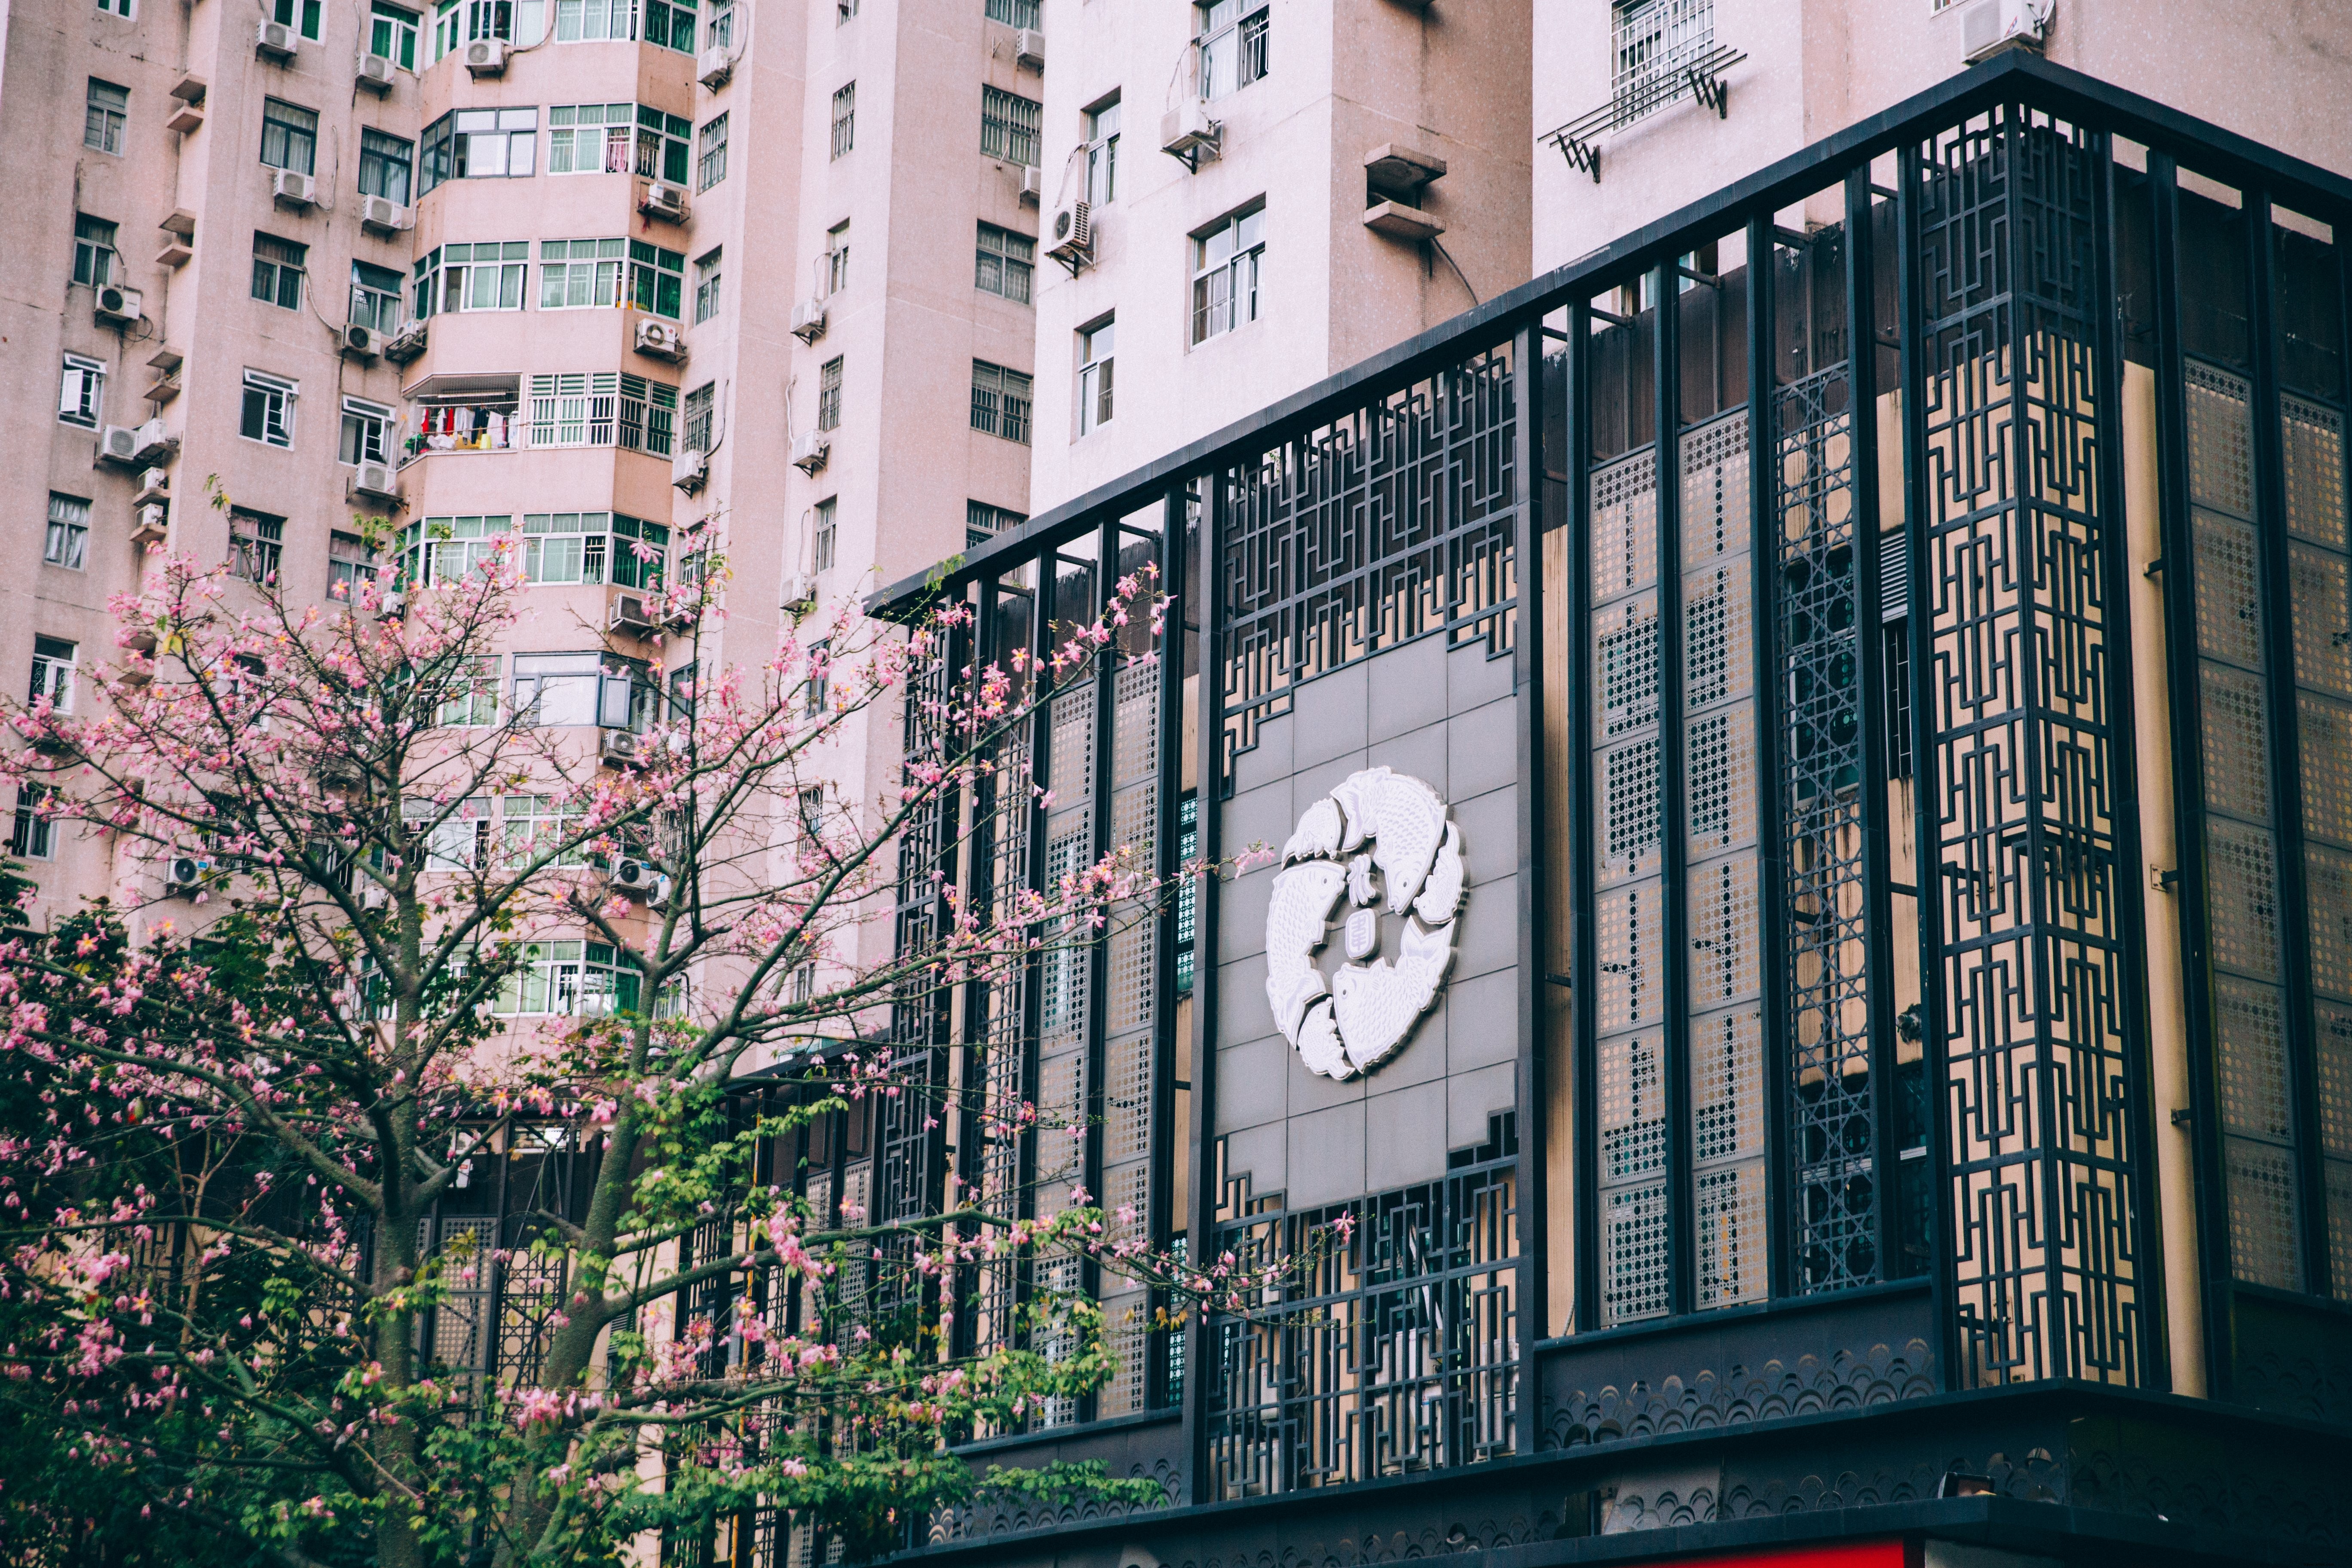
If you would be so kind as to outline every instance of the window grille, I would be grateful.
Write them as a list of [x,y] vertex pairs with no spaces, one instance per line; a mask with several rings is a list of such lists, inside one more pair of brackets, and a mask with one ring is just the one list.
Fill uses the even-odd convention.
[[1615,5],[1612,14],[1612,104],[1620,125],[1655,111],[1678,99],[1687,89],[1684,71],[1713,48],[1713,0],[1640,0],[1636,3]]
[[1216,0],[1196,5],[1197,79],[1202,99],[1215,100],[1253,83],[1267,74],[1270,8],[1265,0]]
[[1041,26],[1041,0],[984,0],[984,14],[987,18],[1020,29],[1035,29]]
[[978,289],[1023,304],[1031,302],[1035,242],[1032,237],[982,221],[978,229],[975,283]]
[[973,363],[971,427],[1024,444],[1028,442],[1033,379],[1029,374],[976,360]]
[[982,86],[982,121],[980,145],[982,155],[1033,168],[1039,163],[1039,132],[1042,121],[1042,104],[991,86]]
[[234,507],[230,513],[230,574],[257,584],[273,582],[279,569],[283,546],[284,519]]
[[836,356],[821,366],[817,403],[816,425],[819,431],[833,431],[840,425],[844,365],[844,358]]
[[853,80],[835,90],[832,98],[831,126],[831,158],[837,160],[854,149],[856,84]]
[[727,169],[729,116],[724,112],[701,126],[699,133],[700,149],[697,174],[697,190],[707,190],[725,179]]
[[1018,526],[1026,521],[1026,516],[1007,509],[975,500],[967,500],[966,550],[976,548],[999,533]]

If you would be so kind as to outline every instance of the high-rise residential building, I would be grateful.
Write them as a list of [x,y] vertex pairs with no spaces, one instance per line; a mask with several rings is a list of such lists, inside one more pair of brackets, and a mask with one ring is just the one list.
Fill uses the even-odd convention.
[[[611,595],[681,568],[715,525],[735,569],[724,616],[703,627],[703,658],[757,665],[808,606],[855,595],[871,570],[895,577],[1026,512],[1034,213],[1023,194],[1037,159],[1038,67],[998,4],[766,6],[719,0],[455,0],[423,6],[288,0],[247,13],[120,0],[43,0],[9,12],[0,72],[1,163],[15,215],[0,266],[1,417],[14,433],[0,501],[23,551],[0,595],[0,662],[68,691],[72,669],[114,657],[109,596],[138,587],[152,547],[278,578],[299,597],[327,598],[362,575],[457,570],[491,537],[520,533],[536,608],[508,659],[587,655]],[[109,883],[106,848],[22,816],[13,836],[52,913]],[[887,722],[852,735],[834,787],[860,800],[896,756]],[[605,723],[644,722],[646,700],[600,711]],[[394,533],[371,553],[359,520],[387,518]]]

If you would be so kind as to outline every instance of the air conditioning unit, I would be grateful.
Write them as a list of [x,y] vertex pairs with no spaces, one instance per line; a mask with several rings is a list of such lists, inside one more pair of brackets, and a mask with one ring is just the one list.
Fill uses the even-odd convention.
[[615,891],[644,898],[653,893],[660,882],[666,879],[656,868],[644,860],[630,856],[614,860],[607,879],[608,885]]
[[644,598],[636,595],[621,594],[614,596],[608,606],[607,630],[625,633],[638,637],[650,636],[657,627]]
[[131,465],[137,461],[138,432],[133,427],[110,426],[100,430],[95,456],[97,460]]
[[803,614],[814,607],[817,595],[817,579],[814,574],[793,573],[784,578],[780,606],[784,611],[794,614]]
[[359,901],[362,910],[371,912],[382,911],[390,906],[390,891],[380,884],[371,881],[364,884],[360,890]]
[[299,51],[300,38],[296,29],[289,25],[265,18],[258,22],[256,38],[257,50],[283,61],[290,60]]
[[636,765],[640,758],[639,738],[628,730],[606,729],[600,732],[600,762],[607,766],[625,767]]
[[1037,205],[1042,202],[1043,173],[1038,167],[1025,166],[1022,169],[1018,196],[1019,201],[1025,205]]
[[1189,99],[1163,114],[1161,124],[1161,151],[1192,163],[1220,155],[1223,129],[1221,123],[1211,118],[1203,102]]
[[394,469],[387,463],[364,461],[356,465],[348,483],[348,496],[352,499],[364,498],[398,507],[403,499],[397,486]]
[[101,287],[96,290],[95,314],[101,321],[110,321],[128,325],[135,325],[142,317],[144,298],[138,289],[110,284]]
[[824,467],[829,455],[829,443],[823,432],[812,432],[794,438],[791,447],[790,461],[807,474],[813,475]]
[[1973,0],[1958,8],[1963,62],[1973,65],[2014,47],[2040,47],[2054,12],[2054,0]]
[[1053,212],[1046,226],[1047,255],[1075,268],[1079,265],[1092,260],[1094,246],[1089,203],[1083,199],[1070,199],[1058,204]]
[[209,864],[201,858],[189,855],[177,855],[169,858],[164,868],[165,892],[184,896],[192,894],[202,888]]
[[312,175],[288,169],[274,169],[272,173],[272,199],[282,205],[305,207],[316,205],[316,182]]
[[1024,28],[1017,31],[1015,44],[1015,62],[1017,67],[1025,68],[1042,74],[1045,68],[1045,38],[1041,29]]
[[396,363],[405,363],[420,356],[425,352],[427,342],[427,323],[420,321],[408,325],[383,343],[382,350],[383,357]]
[[680,490],[690,495],[701,491],[708,480],[709,468],[707,452],[698,449],[684,449],[676,454],[673,462],[672,484]]
[[673,363],[682,362],[688,356],[681,328],[674,322],[649,317],[637,320],[635,331],[635,347],[636,352]]
[[645,216],[675,224],[683,224],[688,218],[687,194],[683,187],[656,182],[648,184],[642,193],[637,210]]
[[407,231],[414,227],[414,216],[410,209],[385,197],[375,195],[365,195],[362,198],[361,221],[363,227],[389,236]]
[[381,619],[397,621],[404,616],[406,606],[406,596],[404,593],[395,590],[383,594],[378,602],[378,613]]
[[382,335],[372,328],[352,322],[341,331],[341,352],[346,356],[364,361],[373,360],[381,353],[383,345]]
[[149,467],[142,471],[140,489],[133,498],[134,506],[169,500],[169,470],[161,467]]
[[675,886],[672,879],[664,873],[656,877],[653,886],[647,896],[648,908],[657,911],[667,911],[671,906],[675,894]]
[[805,343],[812,343],[824,335],[827,325],[827,304],[824,299],[813,299],[801,303],[794,308],[790,329],[793,334]]
[[703,49],[698,56],[697,72],[699,82],[707,89],[715,89],[724,85],[731,75],[737,58],[731,46],[719,45]]
[[467,45],[464,57],[465,65],[470,75],[476,78],[501,76],[505,71],[511,50],[508,41],[493,38],[476,39]]
[[388,92],[394,84],[394,65],[388,57],[373,54],[362,54],[359,58],[356,68],[356,83],[361,87],[383,94]]
[[151,466],[173,455],[179,445],[178,439],[170,434],[163,419],[157,418],[143,423],[132,430],[132,458],[135,462]]
[[160,501],[137,506],[134,510],[131,541],[135,545],[142,546],[161,541],[166,536],[168,521],[168,507]]

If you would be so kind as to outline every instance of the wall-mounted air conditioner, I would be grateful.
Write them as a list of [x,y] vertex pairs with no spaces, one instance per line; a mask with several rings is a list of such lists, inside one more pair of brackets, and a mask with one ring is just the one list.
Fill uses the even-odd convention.
[[316,205],[316,184],[314,176],[293,170],[281,168],[272,170],[271,191],[273,200],[281,205],[299,207],[308,207]]
[[607,879],[608,884],[614,891],[641,898],[649,897],[664,879],[658,869],[646,861],[631,857],[625,857],[614,861]]
[[340,352],[347,357],[363,361],[372,361],[381,353],[383,347],[382,334],[371,328],[358,323],[350,323],[340,331]]
[[142,471],[139,489],[133,498],[133,505],[141,505],[169,500],[169,470],[161,467],[150,467]]
[[1058,202],[1048,220],[1045,235],[1047,255],[1069,267],[1074,271],[1093,259],[1094,247],[1090,203],[1080,197]]
[[168,507],[161,502],[155,502],[134,507],[131,542],[142,547],[162,541],[166,536],[168,522]]
[[2012,47],[2040,47],[2054,13],[2054,0],[1971,0],[1958,8],[1964,63],[1974,64]]
[[646,186],[639,201],[638,209],[645,216],[674,224],[684,224],[688,215],[687,194],[683,187],[661,183],[653,183]]
[[1043,32],[1039,29],[1024,28],[1017,30],[1015,37],[1015,63],[1017,68],[1024,68],[1041,74],[1045,68],[1045,40]]
[[357,63],[355,79],[358,86],[373,91],[381,95],[388,92],[394,84],[394,65],[388,57],[370,53],[361,55]]
[[184,896],[192,895],[203,886],[209,865],[204,858],[190,855],[174,855],[166,862],[163,879],[166,893]]
[[414,226],[414,215],[409,208],[380,195],[363,195],[361,206],[361,221],[363,227],[388,236],[410,230]]
[[697,58],[697,73],[698,81],[707,89],[715,90],[728,81],[737,62],[737,52],[729,45],[714,45],[700,51]]
[[1197,167],[1197,162],[1221,155],[1223,125],[1209,115],[1205,103],[1189,98],[1162,115],[1160,142],[1162,151]]
[[827,325],[827,302],[822,298],[803,301],[794,307],[790,328],[793,334],[805,343],[812,343],[824,335]]
[[169,459],[178,450],[179,439],[169,433],[163,419],[156,418],[145,422],[132,429],[132,461],[144,465],[151,465]]
[[634,345],[636,352],[672,363],[681,362],[687,358],[688,351],[681,328],[676,323],[656,318],[646,317],[638,319],[635,326]]
[[395,363],[406,363],[420,356],[427,347],[428,327],[425,321],[415,321],[404,327],[383,344],[383,356]]
[[299,35],[292,26],[265,18],[258,22],[256,38],[257,51],[282,61],[290,61],[299,50]]
[[110,283],[96,289],[95,314],[99,320],[126,325],[135,325],[141,318],[144,300],[140,290]]
[[348,489],[349,499],[365,499],[398,507],[403,500],[392,465],[380,462],[362,462],[356,465],[350,479]]
[[1042,170],[1034,166],[1024,166],[1021,172],[1018,200],[1024,205],[1036,205],[1042,202],[1043,182]]
[[814,574],[796,573],[786,575],[783,583],[780,607],[786,612],[797,615],[805,613],[814,607],[817,595],[817,579]]
[[512,48],[507,41],[494,38],[484,38],[468,43],[465,51],[465,65],[470,75],[476,78],[502,76],[506,68]]
[[607,630],[640,637],[650,636],[657,627],[646,599],[636,595],[620,594],[614,596],[608,605]]
[[606,766],[625,767],[636,765],[640,758],[639,738],[628,730],[606,729],[600,732],[600,762]]
[[790,461],[804,472],[813,475],[824,467],[829,456],[829,443],[824,432],[810,432],[795,438],[792,444]]
[[673,459],[672,484],[680,490],[690,495],[701,491],[708,480],[709,468],[707,452],[697,449],[686,449],[678,452]]
[[96,460],[129,465],[136,463],[138,434],[134,427],[109,426],[102,428],[99,433],[95,456]]

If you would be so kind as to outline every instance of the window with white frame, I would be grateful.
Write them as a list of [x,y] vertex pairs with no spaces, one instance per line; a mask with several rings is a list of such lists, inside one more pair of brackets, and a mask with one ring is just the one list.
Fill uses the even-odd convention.
[[[469,42],[491,38],[511,40],[514,36],[514,5],[511,0],[437,0],[433,25],[434,58],[436,61]],[[525,16],[536,18],[544,15],[536,0],[525,0]]]
[[680,319],[684,305],[685,278],[685,255],[631,238],[628,243],[627,302],[640,310],[673,321]]
[[375,581],[376,568],[374,554],[362,536],[341,530],[331,530],[329,539],[330,578],[328,591],[331,599],[348,602],[358,595],[362,586]]
[[1035,29],[1041,26],[1041,0],[984,0],[984,14],[986,17],[1016,28]]
[[231,575],[256,583],[273,582],[281,564],[285,519],[247,509],[230,508],[230,550],[228,564]]
[[282,26],[298,29],[302,37],[315,41],[320,38],[322,16],[322,0],[266,0],[268,14]]
[[997,534],[1016,527],[1026,521],[1026,515],[985,502],[967,500],[966,550],[977,548]]
[[73,282],[94,287],[103,287],[114,279],[118,224],[81,214],[76,215]]
[[850,220],[845,220],[827,230],[827,248],[820,268],[824,293],[828,297],[845,290],[849,280],[850,238]]
[[610,943],[581,940],[525,942],[520,964],[502,981],[491,1011],[499,1016],[606,1017],[638,1012],[642,976]]
[[634,102],[558,106],[549,109],[550,126],[548,172],[550,175],[600,173],[628,174],[633,167],[636,111]]
[[536,107],[457,110],[443,116],[424,131],[420,148],[419,195],[451,179],[526,177],[535,173],[538,114]]
[[1029,374],[985,362],[974,360],[970,422],[972,428],[1010,440],[1028,444],[1034,379]]
[[280,447],[291,447],[294,426],[294,405],[299,395],[299,383],[249,368],[244,372],[240,433],[244,437]]
[[1076,404],[1078,434],[1083,437],[1113,418],[1115,320],[1108,319],[1078,333],[1079,363]]
[[715,450],[714,431],[716,383],[707,383],[686,393],[683,406],[683,446],[686,450],[708,452]]
[[71,714],[74,705],[74,677],[77,646],[69,641],[44,636],[36,636],[27,704],[37,705],[46,699],[57,713]]
[[99,426],[107,371],[102,362],[69,353],[64,354],[59,401],[59,421],[94,430]]
[[1269,0],[1211,0],[1195,5],[1198,80],[1202,100],[1214,100],[1247,86],[1268,74]]
[[539,243],[541,283],[537,307],[542,310],[612,307],[619,302],[622,273],[627,247],[625,237],[604,239],[543,240]]
[[123,20],[131,20],[133,16],[133,0],[97,0],[97,7],[100,13],[114,16]]
[[488,728],[498,723],[500,660],[498,655],[465,655],[430,671],[428,677],[437,696],[435,723],[444,728]]
[[482,866],[490,829],[490,804],[488,796],[467,797],[446,808],[428,801],[412,800],[404,803],[404,811],[413,826],[432,820],[426,846],[425,871],[434,872],[473,872]]
[[727,170],[728,137],[728,114],[723,112],[702,125],[698,132],[699,153],[697,172],[697,190],[706,190],[724,180]]
[[1612,6],[1612,106],[1621,118],[1628,120],[1643,117],[1679,99],[1685,89],[1685,71],[1713,47],[1713,0],[1618,0]]
[[95,78],[88,79],[84,142],[86,148],[121,156],[127,121],[129,89]]
[[515,654],[511,709],[518,725],[531,727],[598,727],[644,733],[658,719],[659,688],[641,663],[600,652]]
[[557,42],[619,40],[633,40],[637,35],[638,0],[557,0],[555,10],[555,37]]
[[57,797],[55,785],[27,783],[18,787],[13,831],[9,843],[9,853],[21,859],[46,860],[54,858],[57,835],[56,825],[47,809]]
[[422,18],[420,13],[390,4],[385,0],[372,0],[368,52],[386,58],[398,68],[415,72]]
[[308,246],[257,231],[254,237],[253,269],[250,289],[251,298],[290,310],[300,309],[303,281],[307,265]]
[[436,248],[414,265],[414,317],[419,320],[447,311],[521,310],[530,247],[528,241],[449,244]]
[[981,147],[982,155],[1029,167],[1039,165],[1039,132],[1042,122],[1042,106],[1039,102],[983,84]]
[[736,6],[733,0],[722,0],[713,7],[706,27],[706,45],[712,47],[730,47],[736,43]]
[[429,516],[412,524],[402,533],[401,582],[416,585],[454,581],[485,567],[492,560],[500,542],[510,539],[514,531],[511,514]]
[[548,863],[558,867],[579,867],[590,864],[591,855],[584,840],[591,805],[585,798],[564,803],[559,796],[544,795],[515,795],[503,797],[500,803],[505,851],[510,862],[519,864],[528,858],[554,852]]
[[1116,198],[1116,164],[1120,126],[1120,100],[1116,94],[1109,100],[1085,112],[1085,168],[1086,199],[1096,207],[1111,204]]
[[978,225],[975,283],[980,289],[1024,304],[1031,302],[1034,279],[1034,238],[983,221]]
[[530,424],[533,447],[617,446],[666,458],[672,455],[677,407],[677,388],[632,374],[607,373],[534,374],[528,384]]
[[692,55],[697,52],[698,18],[695,0],[644,0],[645,22],[643,37],[646,42]]
[[1193,284],[1191,342],[1196,345],[1258,318],[1261,266],[1264,248],[1264,210],[1263,206],[1222,221],[1192,239]]
[[832,98],[831,126],[831,158],[837,160],[854,149],[856,84],[853,80],[835,91]]
[[691,152],[692,123],[688,119],[640,104],[636,110],[635,172],[640,177],[682,186],[688,182]]
[[408,140],[370,128],[362,128],[357,188],[362,195],[376,195],[403,207],[410,205],[415,145]]
[[348,320],[351,324],[365,326],[389,337],[397,332],[402,322],[403,279],[399,271],[354,259],[352,267],[350,303]]
[[391,433],[396,411],[389,406],[346,395],[342,399],[340,459],[344,465],[389,462],[392,444]]
[[715,247],[695,261],[694,323],[699,324],[718,315],[721,307],[722,283],[722,247]]
[[607,511],[528,513],[523,518],[523,569],[526,581],[537,584],[612,584],[651,591],[663,586],[669,541],[668,526]]
[[838,510],[837,498],[825,498],[814,506],[811,570],[819,573],[828,571],[835,564]]
[[837,429],[840,424],[845,361],[843,356],[837,356],[821,365],[817,401],[816,426],[821,432]]
[[88,500],[53,491],[49,492],[43,560],[47,563],[74,570],[85,569],[91,504]]
[[316,111],[272,98],[265,98],[259,161],[266,166],[308,174],[315,174],[318,120]]
[[805,716],[814,718],[824,714],[829,700],[829,679],[830,649],[828,638],[810,645],[803,687]]

